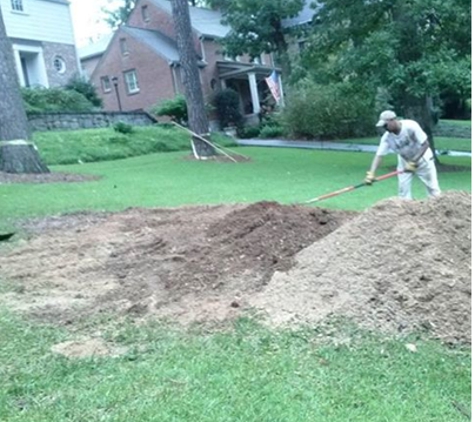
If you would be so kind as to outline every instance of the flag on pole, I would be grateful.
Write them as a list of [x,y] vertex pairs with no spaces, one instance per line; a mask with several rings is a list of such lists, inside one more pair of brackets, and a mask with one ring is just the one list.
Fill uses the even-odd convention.
[[274,98],[277,103],[280,101],[281,95],[279,82],[279,78],[277,72],[273,70],[270,76],[266,78],[265,79],[266,82]]

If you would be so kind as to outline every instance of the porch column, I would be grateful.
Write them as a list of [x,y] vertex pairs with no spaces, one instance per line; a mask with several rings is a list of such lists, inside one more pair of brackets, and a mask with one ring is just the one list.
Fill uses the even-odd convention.
[[19,51],[17,45],[12,45],[13,50],[15,63],[16,67],[16,71],[18,76],[19,82],[21,87],[25,87],[26,84],[25,79],[23,73],[21,60]]
[[252,103],[253,109],[253,113],[257,115],[260,111],[260,105],[258,92],[257,88],[256,77],[255,73],[249,73],[248,75],[248,79],[250,88]]

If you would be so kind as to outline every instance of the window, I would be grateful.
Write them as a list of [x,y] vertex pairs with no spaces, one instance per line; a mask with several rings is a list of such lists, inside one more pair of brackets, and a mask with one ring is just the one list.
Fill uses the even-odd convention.
[[53,62],[54,69],[59,73],[61,74],[65,73],[66,69],[66,64],[64,60],[61,56],[55,56]]
[[103,92],[106,93],[111,91],[111,81],[108,75],[103,77],[101,77],[101,84]]
[[125,81],[127,88],[128,93],[131,94],[136,93],[140,91],[137,78],[136,71],[134,70],[130,70],[132,71],[125,72],[124,75]]
[[141,11],[142,18],[144,22],[148,22],[150,19],[148,6],[147,5],[143,5],[145,6],[142,6]]
[[129,53],[127,44],[127,40],[125,38],[121,38],[120,41],[120,50],[123,56],[124,55],[128,55]]
[[16,11],[20,11],[23,12],[24,10],[23,4],[23,0],[11,0],[11,4],[12,10]]

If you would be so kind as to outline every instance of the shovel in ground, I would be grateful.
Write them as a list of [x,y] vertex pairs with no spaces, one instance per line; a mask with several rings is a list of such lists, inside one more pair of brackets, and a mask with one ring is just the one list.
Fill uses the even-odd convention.
[[[361,187],[368,186],[364,181],[362,183],[344,188],[315,198],[302,202],[305,204],[307,204],[323,200],[332,197],[354,190]],[[401,173],[401,172],[397,170],[378,177],[376,177],[374,181],[381,181],[392,177],[397,175]]]

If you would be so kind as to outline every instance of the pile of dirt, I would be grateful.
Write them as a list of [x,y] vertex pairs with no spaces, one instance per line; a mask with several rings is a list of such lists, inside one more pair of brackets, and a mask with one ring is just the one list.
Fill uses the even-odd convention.
[[379,203],[362,213],[283,205],[273,202],[211,206],[150,209],[135,208],[116,213],[81,213],[31,220],[24,224],[32,237],[0,250],[0,277],[8,286],[0,296],[0,301],[43,320],[73,324],[82,318],[102,312],[111,312],[139,317],[164,317],[182,323],[233,318],[256,308],[270,324],[315,324],[332,315],[347,315],[366,327],[405,332],[424,327],[436,336],[447,341],[470,341],[470,315],[471,195],[463,192],[446,192],[438,198],[420,201],[404,201],[394,198]]
[[42,319],[73,323],[79,318],[98,312],[109,311],[139,315],[152,314],[169,317],[184,323],[200,320],[228,318],[234,314],[241,297],[260,289],[269,279],[275,270],[286,270],[291,267],[294,257],[299,251],[330,233],[356,214],[348,211],[330,211],[299,206],[284,206],[272,201],[248,205],[230,205],[152,209],[136,208],[117,213],[81,213],[30,220],[22,226],[32,234],[32,238],[10,252],[0,255],[0,266],[3,277],[8,279],[14,289],[3,297],[15,307],[27,311]]
[[296,264],[289,272],[276,274],[264,290],[250,298],[249,304],[264,310],[270,321],[275,324],[315,323],[330,315],[345,315],[367,327],[393,332],[406,332],[423,329],[427,330],[437,337],[448,342],[470,342],[471,334],[471,195],[463,192],[446,192],[439,197],[421,201],[406,201],[394,198],[380,202],[321,241],[313,244],[298,255]]

